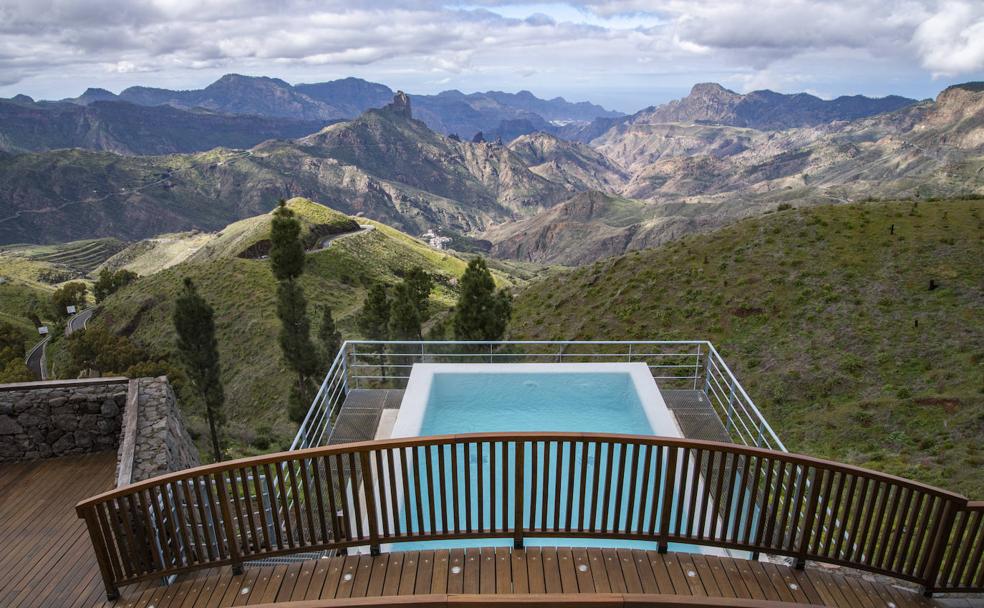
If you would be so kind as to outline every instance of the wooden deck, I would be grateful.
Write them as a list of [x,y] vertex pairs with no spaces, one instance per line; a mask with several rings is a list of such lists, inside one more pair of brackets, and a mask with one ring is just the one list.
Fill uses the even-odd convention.
[[933,605],[931,601],[910,590],[867,580],[859,576],[835,574],[822,567],[799,571],[776,564],[693,554],[660,554],[650,551],[614,549],[536,548],[515,551],[500,547],[382,554],[378,556],[355,555],[266,567],[248,567],[242,576],[233,576],[228,568],[184,577],[168,588],[147,582],[123,589],[123,598],[114,605],[135,608],[191,606],[206,608],[318,599],[439,594],[545,594],[640,593],[684,596],[741,598],[849,608],[907,608]]
[[7,608],[80,606],[97,604],[104,597],[105,593],[85,525],[75,514],[74,507],[80,499],[113,488],[116,453],[107,453],[68,457],[26,463],[0,464],[0,606]]
[[116,454],[95,455],[0,466],[0,606],[5,608],[50,607],[214,608],[295,600],[421,594],[641,593],[709,597],[734,597],[852,608],[904,608],[935,605],[911,589],[869,580],[853,573],[841,574],[819,564],[801,572],[776,564],[710,556],[619,549],[535,548],[514,551],[506,548],[463,549],[346,556],[276,565],[246,564],[245,574],[234,576],[228,566],[180,576],[174,584],[165,587],[157,579],[123,587],[121,600],[108,604],[84,526],[74,513],[75,501],[111,487]]

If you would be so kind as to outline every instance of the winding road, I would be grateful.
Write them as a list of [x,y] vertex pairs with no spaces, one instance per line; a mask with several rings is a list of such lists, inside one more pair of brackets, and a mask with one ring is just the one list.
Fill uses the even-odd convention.
[[[46,348],[51,336],[47,336],[34,346],[26,357],[25,362],[35,377],[40,380],[48,380],[46,358]],[[95,307],[90,307],[85,309],[69,318],[66,324],[64,334],[68,336],[77,331],[85,329],[89,320],[95,312]]]

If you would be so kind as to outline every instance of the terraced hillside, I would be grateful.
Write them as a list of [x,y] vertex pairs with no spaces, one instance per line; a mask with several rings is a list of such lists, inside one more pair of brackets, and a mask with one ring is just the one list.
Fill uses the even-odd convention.
[[111,238],[104,239],[93,239],[48,246],[34,245],[13,249],[22,255],[30,259],[62,267],[82,273],[86,275],[126,246],[124,242]]
[[0,248],[0,321],[5,321],[21,329],[27,346],[31,346],[38,341],[38,334],[29,314],[34,313],[45,323],[53,321],[48,304],[52,293],[59,286],[67,281],[78,280],[86,281],[89,273],[123,248],[125,244],[115,239],[95,239],[54,245],[13,245]]
[[791,450],[871,467],[978,496],[983,495],[984,429],[984,201],[866,203],[782,211],[656,248],[632,253],[534,282],[518,297],[510,332],[515,339],[708,339],[714,343]]
[[[275,283],[267,260],[241,258],[239,247],[222,247],[232,233],[262,235],[261,225],[269,226],[269,215],[232,225],[182,262],[140,279],[108,298],[89,326],[105,326],[115,332],[130,336],[155,356],[172,357],[174,348],[173,303],[185,277],[191,277],[215,309],[219,345],[231,438],[236,454],[279,448],[289,443],[295,429],[287,419],[287,396],[291,376],[282,361],[277,339],[279,324],[275,312]],[[451,307],[456,297],[456,280],[463,272],[467,262],[452,254],[431,249],[422,242],[383,224],[360,218],[358,223],[374,227],[335,239],[328,247],[309,253],[302,282],[308,302],[314,333],[321,318],[313,312],[318,304],[331,305],[338,326],[345,337],[356,337],[355,317],[371,284],[378,282],[393,284],[414,265],[420,266],[435,277],[436,287],[430,298],[435,315]],[[294,199],[290,203],[309,229],[329,217],[341,224],[341,215],[309,201]],[[183,406],[197,428],[201,425],[193,395],[180,394]],[[509,285],[514,279],[498,271],[498,280]]]

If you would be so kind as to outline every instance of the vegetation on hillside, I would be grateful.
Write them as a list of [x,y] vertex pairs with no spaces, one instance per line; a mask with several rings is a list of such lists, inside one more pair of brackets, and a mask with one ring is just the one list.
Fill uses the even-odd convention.
[[[295,431],[287,416],[287,399],[293,374],[283,362],[277,340],[280,324],[276,314],[276,282],[268,260],[240,258],[234,248],[226,255],[210,256],[202,261],[188,260],[134,282],[107,298],[88,326],[107,328],[118,334],[128,336],[153,358],[176,363],[172,322],[173,304],[186,276],[192,279],[201,295],[215,308],[216,333],[225,391],[229,457],[287,447]],[[360,218],[360,223],[373,226],[373,230],[349,234],[332,241],[329,248],[307,253],[304,272],[297,280],[304,290],[310,312],[324,305],[331,307],[336,328],[346,338],[362,337],[355,320],[370,286],[375,284],[396,285],[417,266],[434,280],[428,306],[433,324],[446,317],[457,298],[457,284],[468,262],[451,253],[434,250],[420,241],[384,225]],[[178,389],[180,399],[195,433],[204,437],[201,400],[189,391]],[[494,265],[494,281],[501,287],[514,285],[517,279],[505,273],[514,265]],[[311,314],[312,335],[320,335],[324,315]],[[522,268],[523,277],[533,276],[529,268]]]
[[983,201],[869,203],[784,210],[713,232],[556,274],[523,290],[515,303],[510,337],[520,339],[707,339],[713,342],[790,450],[858,464],[949,488],[984,499],[984,444],[984,212]]

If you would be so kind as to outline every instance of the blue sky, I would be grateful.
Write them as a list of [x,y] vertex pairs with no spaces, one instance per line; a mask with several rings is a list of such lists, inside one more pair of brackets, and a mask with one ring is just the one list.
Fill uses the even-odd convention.
[[355,75],[419,94],[454,88],[466,91],[528,89],[542,97],[564,96],[570,100],[588,100],[628,112],[684,95],[695,82],[715,81],[740,92],[764,88],[787,92],[807,91],[827,98],[845,94],[933,96],[950,83],[984,79],[984,2],[964,0],[595,0],[541,3],[476,0],[466,3],[396,0],[278,0],[0,0],[0,97],[21,93],[48,99],[75,96],[90,85],[117,91],[135,84],[173,88],[201,88],[227,72],[275,76],[297,84]]

